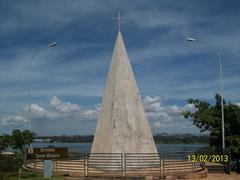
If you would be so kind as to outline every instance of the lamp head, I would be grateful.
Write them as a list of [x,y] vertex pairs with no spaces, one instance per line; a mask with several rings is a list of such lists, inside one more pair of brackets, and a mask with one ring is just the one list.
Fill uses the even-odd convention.
[[50,44],[49,43],[48,47],[53,47],[57,45],[57,42],[54,42]]
[[196,41],[196,39],[188,37],[188,38],[185,39],[190,42]]

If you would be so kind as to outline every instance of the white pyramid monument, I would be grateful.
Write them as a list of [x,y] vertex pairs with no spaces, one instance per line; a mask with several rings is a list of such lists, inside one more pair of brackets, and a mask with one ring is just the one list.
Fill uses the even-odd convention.
[[153,137],[145,112],[137,85],[129,60],[125,46],[122,37],[120,30],[119,32],[116,41],[109,72],[105,87],[104,95],[102,101],[100,113],[97,124],[96,132],[92,146],[91,153],[157,153],[156,146]]

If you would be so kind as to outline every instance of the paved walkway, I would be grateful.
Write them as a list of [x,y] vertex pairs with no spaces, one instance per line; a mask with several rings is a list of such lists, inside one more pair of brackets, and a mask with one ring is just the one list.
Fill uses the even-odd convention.
[[[240,180],[240,174],[238,174],[234,172],[232,173],[231,174],[231,175],[226,174],[222,173],[209,173],[207,178],[197,179],[200,180]],[[124,180],[142,180],[146,178],[101,178],[99,177],[100,178],[95,177],[97,178],[88,177],[90,178],[84,177],[81,178],[77,177],[65,177],[64,180],[121,180],[119,179]]]
[[222,173],[209,173],[207,178],[203,179],[206,180],[240,180],[240,174],[238,174],[234,172],[232,172],[231,175],[226,174]]
[[111,177],[107,178],[103,178],[97,177],[96,178],[90,177],[86,178],[88,177],[74,177],[76,178],[72,177],[67,177],[63,179],[66,180],[143,180],[146,178],[109,178]]

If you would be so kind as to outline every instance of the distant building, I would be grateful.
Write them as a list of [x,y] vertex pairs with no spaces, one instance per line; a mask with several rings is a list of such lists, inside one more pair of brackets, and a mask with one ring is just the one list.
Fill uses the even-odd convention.
[[52,140],[50,139],[34,139],[34,142],[44,142],[48,143]]

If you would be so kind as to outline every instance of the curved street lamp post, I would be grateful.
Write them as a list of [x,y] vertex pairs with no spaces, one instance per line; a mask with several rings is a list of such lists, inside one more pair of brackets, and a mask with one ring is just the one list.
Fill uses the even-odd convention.
[[[28,95],[28,112],[29,126],[29,130],[32,131],[32,116],[31,101],[32,101],[31,92],[32,87],[31,80],[31,71],[32,63],[34,59],[38,54],[44,50],[48,49],[49,48],[54,47],[58,44],[56,42],[52,42],[54,43],[51,43],[47,45],[40,48],[34,53],[33,54],[30,59],[28,68],[29,78]],[[32,144],[30,144],[30,148],[29,149],[31,153],[32,151]]]
[[225,133],[224,129],[225,131],[224,124],[224,107],[223,98],[224,100],[223,93],[223,86],[222,69],[222,63],[221,59],[220,54],[216,48],[208,42],[201,40],[188,37],[188,38],[185,39],[189,42],[196,42],[205,44],[209,46],[215,53],[219,61],[219,65],[220,79],[220,83],[221,99],[221,104],[222,126],[222,148],[225,149]]

